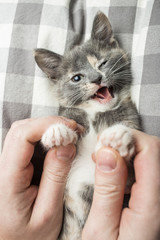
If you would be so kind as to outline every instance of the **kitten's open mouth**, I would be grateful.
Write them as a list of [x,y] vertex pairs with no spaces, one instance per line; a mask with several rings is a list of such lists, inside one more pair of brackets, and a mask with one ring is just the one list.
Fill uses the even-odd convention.
[[108,87],[100,87],[96,93],[92,96],[92,99],[96,100],[101,103],[103,104],[108,102],[113,98],[114,98],[113,92],[113,88],[112,87],[106,88]]

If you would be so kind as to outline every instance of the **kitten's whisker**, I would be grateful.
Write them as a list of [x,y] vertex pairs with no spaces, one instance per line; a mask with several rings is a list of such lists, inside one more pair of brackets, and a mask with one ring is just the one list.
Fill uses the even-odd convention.
[[124,67],[130,64],[129,60],[128,62],[127,62],[123,64],[118,68],[113,71],[112,70],[112,74],[113,74]]
[[115,63],[111,68],[110,70],[111,72],[114,67],[115,66],[116,66],[119,61],[126,55],[128,54],[126,53],[124,53]]
[[129,74],[118,74],[113,77],[117,79],[120,77],[122,78],[123,77],[131,77],[133,75]]
[[69,96],[69,98],[70,98],[67,106],[70,107],[74,106],[77,101],[85,96],[85,93],[83,93],[83,94],[79,92],[75,92],[75,93]]
[[72,104],[78,101],[79,98],[80,100],[81,95],[76,95],[78,96],[75,96],[69,99],[69,100]]
[[126,70],[123,70],[114,74],[114,76],[118,75],[119,74],[131,74],[130,70],[128,69],[124,69]]
[[131,61],[128,61],[125,63],[120,66],[118,66],[120,67],[114,70],[115,71],[110,71],[107,77],[106,76],[107,80],[110,80],[113,75],[113,73],[114,75],[115,77],[115,75],[120,73],[126,70],[129,71],[126,69],[122,71],[115,74],[114,73],[117,71],[126,66],[131,63],[129,62]]
[[129,77],[133,75],[128,71],[129,72],[120,72],[116,74],[114,74],[114,78],[117,77],[115,78],[119,77],[128,76]]

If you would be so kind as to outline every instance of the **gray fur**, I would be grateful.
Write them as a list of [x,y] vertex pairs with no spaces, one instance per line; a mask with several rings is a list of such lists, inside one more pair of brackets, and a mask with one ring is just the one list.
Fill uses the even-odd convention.
[[[71,51],[67,52],[62,56],[44,49],[39,49],[35,50],[35,59],[38,65],[55,84],[57,91],[60,104],[59,114],[72,119],[84,126],[86,130],[85,134],[89,133],[92,124],[93,127],[97,133],[101,132],[105,128],[120,122],[132,128],[140,129],[140,122],[137,110],[130,97],[130,88],[132,81],[131,67],[129,55],[119,47],[118,43],[114,37],[111,26],[106,16],[100,12],[95,16],[90,40],[80,46],[75,46]],[[78,234],[75,240],[80,239],[81,229],[84,225],[90,209],[93,195],[93,187],[86,184],[79,190],[79,197],[83,203],[83,205],[86,210],[86,215],[83,219],[79,219],[75,212],[71,210],[72,197],[67,195],[68,193],[67,188],[66,190],[65,197],[64,226],[59,239],[70,240],[68,237],[72,232],[71,220],[77,228]],[[90,89],[90,86],[101,85],[106,86],[112,96],[118,96],[118,99],[114,106],[104,112],[97,112],[94,118],[90,122],[87,110],[78,108],[82,105],[87,104],[94,94]],[[75,82],[74,76],[80,76],[80,81]],[[133,168],[128,171],[132,172]]]
[[93,125],[97,133],[101,131],[107,126],[109,127],[110,126],[117,123],[121,122],[125,124],[126,126],[137,129],[141,130],[140,123],[140,119],[137,110],[135,106],[132,102],[131,100],[128,101],[120,105],[117,109],[107,111],[104,113],[100,113],[102,112],[97,113],[93,122]]
[[83,110],[77,109],[67,108],[60,106],[59,111],[59,115],[74,120],[85,128],[85,133],[86,135],[89,131],[89,122],[87,118],[87,113]]
[[[77,106],[87,101],[91,96],[90,94],[84,86],[88,86],[90,83],[94,83],[97,79],[101,78],[101,83],[106,85],[108,88],[112,85],[114,92],[121,94],[124,90],[127,91],[130,87],[131,81],[132,81],[129,56],[120,48],[114,46],[118,44],[112,44],[116,41],[111,33],[112,29],[106,30],[105,25],[108,21],[104,14],[100,13],[100,14],[96,16],[96,26],[93,25],[92,34],[92,38],[87,42],[80,46],[75,46],[70,52],[66,52],[63,57],[59,55],[44,49],[39,49],[35,50],[35,59],[39,67],[46,73],[48,77],[55,81],[57,86],[58,97],[61,105],[69,107]],[[97,70],[92,67],[87,58],[88,56],[92,56],[96,57],[98,61],[108,62],[104,65],[99,64],[99,70],[103,73],[103,77]],[[75,83],[71,81],[72,77],[80,73],[82,77],[82,81]],[[101,27],[102,34],[98,40],[99,30],[97,29],[97,25]],[[104,45],[104,39],[106,39],[105,42],[105,48]],[[109,36],[105,35],[109,33]],[[105,23],[101,21],[105,21]]]

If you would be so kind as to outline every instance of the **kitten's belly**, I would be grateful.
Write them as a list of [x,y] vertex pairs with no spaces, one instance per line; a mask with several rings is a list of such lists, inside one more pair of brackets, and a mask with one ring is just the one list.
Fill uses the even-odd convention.
[[84,138],[83,138],[78,147],[78,152],[76,157],[74,161],[70,172],[68,178],[67,185],[67,189],[69,193],[70,196],[72,196],[72,198],[76,197],[77,193],[78,190],[81,189],[81,184],[84,188],[84,184],[85,185],[95,184],[94,183],[95,164],[92,159],[92,154],[94,151],[97,140],[97,132],[96,134],[94,130],[91,126],[90,131]]

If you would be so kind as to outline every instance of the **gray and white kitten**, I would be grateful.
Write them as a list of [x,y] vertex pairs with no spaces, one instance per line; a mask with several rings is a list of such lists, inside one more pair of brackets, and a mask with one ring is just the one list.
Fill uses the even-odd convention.
[[[67,52],[62,56],[44,49],[39,49],[35,50],[35,59],[38,65],[54,83],[57,90],[60,106],[59,114],[66,117],[74,120],[85,127],[85,134],[78,139],[77,133],[66,126],[59,123],[52,125],[44,134],[42,138],[42,144],[48,149],[61,144],[66,145],[72,142],[77,144],[77,155],[74,161],[68,177],[64,198],[64,220],[62,230],[59,239],[64,240],[77,240],[81,239],[81,233],[91,207],[93,192],[95,165],[91,158],[92,153],[95,152],[103,146],[110,146],[118,150],[121,156],[125,158],[129,169],[128,186],[133,180],[131,159],[134,154],[134,143],[130,128],[140,129],[139,117],[135,106],[131,100],[130,90],[132,79],[130,61],[128,54],[120,48],[118,43],[113,34],[111,26],[107,18],[103,13],[99,12],[95,17],[90,40],[80,46],[75,46],[71,51]],[[97,140],[97,135],[101,133],[99,140]]]

